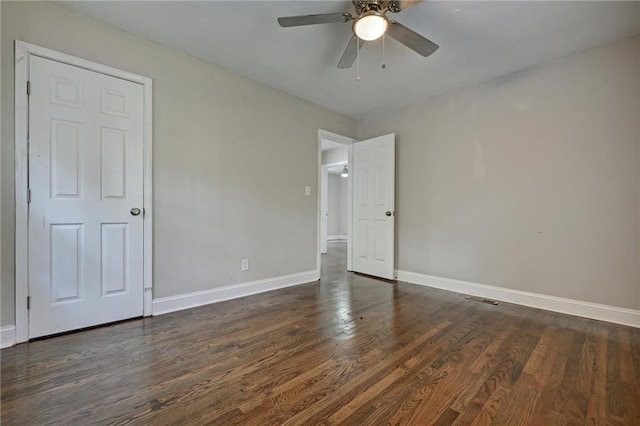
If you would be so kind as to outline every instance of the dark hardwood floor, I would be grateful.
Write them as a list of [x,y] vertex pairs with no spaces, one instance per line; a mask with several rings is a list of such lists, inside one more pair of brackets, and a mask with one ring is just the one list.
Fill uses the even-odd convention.
[[640,425],[640,330],[502,303],[496,306],[466,300],[463,295],[403,283],[393,284],[345,273],[345,244],[333,243],[324,258],[322,281],[161,316],[127,322],[19,345],[1,351],[1,424],[154,424],[287,425],[342,424],[362,425],[393,424],[426,425],[473,424],[617,424]]

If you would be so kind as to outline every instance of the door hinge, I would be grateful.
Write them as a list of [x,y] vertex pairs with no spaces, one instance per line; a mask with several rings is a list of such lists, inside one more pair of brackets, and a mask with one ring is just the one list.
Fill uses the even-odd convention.
[[27,296],[27,310],[31,309],[30,308],[30,296]]
[[27,203],[30,203],[31,201],[31,191],[28,187],[27,192]]
[[31,91],[31,85],[30,81],[27,81],[26,85],[27,85],[26,89],[28,97],[30,95]]

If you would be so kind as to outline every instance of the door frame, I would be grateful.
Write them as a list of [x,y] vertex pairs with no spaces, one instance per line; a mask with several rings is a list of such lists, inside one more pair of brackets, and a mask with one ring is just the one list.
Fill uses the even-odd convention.
[[[321,279],[321,213],[322,169],[322,140],[325,139],[348,146],[348,164],[351,165],[353,160],[353,144],[358,142],[356,139],[319,129],[317,140],[317,180],[318,184],[317,197],[317,241],[316,245],[317,253],[317,279]],[[352,254],[352,219],[353,215],[352,200],[353,185],[352,174],[349,172],[347,191],[347,195],[349,200],[347,212],[348,221],[347,234],[348,239],[347,256],[347,270],[351,272]]]
[[27,298],[29,293],[28,270],[28,204],[27,200],[28,180],[28,138],[29,108],[27,90],[30,56],[35,56],[59,62],[143,85],[143,240],[143,316],[152,315],[152,290],[153,286],[152,273],[152,232],[153,228],[152,193],[152,122],[152,79],[28,43],[15,40],[15,97],[14,101],[15,117],[15,255],[15,315],[16,343],[26,342],[29,338],[29,320],[27,306]]

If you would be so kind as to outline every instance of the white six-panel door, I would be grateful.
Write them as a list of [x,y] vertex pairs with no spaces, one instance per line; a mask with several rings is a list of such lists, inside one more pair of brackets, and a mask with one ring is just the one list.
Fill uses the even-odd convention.
[[29,100],[29,185],[31,192],[28,228],[28,273],[30,304],[29,315],[29,337],[33,338],[143,315],[143,212],[133,216],[143,205],[143,85],[31,55],[29,69],[31,89]]
[[394,249],[395,215],[395,134],[390,134],[354,143],[353,148],[353,163],[352,167],[353,179],[353,258],[352,267],[353,271],[389,279],[395,279]]

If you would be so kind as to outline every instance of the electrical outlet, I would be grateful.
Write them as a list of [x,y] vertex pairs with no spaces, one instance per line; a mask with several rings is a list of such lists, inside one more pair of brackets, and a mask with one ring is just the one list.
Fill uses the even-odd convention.
[[248,271],[249,269],[249,259],[242,259],[241,264],[241,271]]
[[310,196],[311,194],[311,187],[309,186],[305,186],[305,194],[306,196]]

